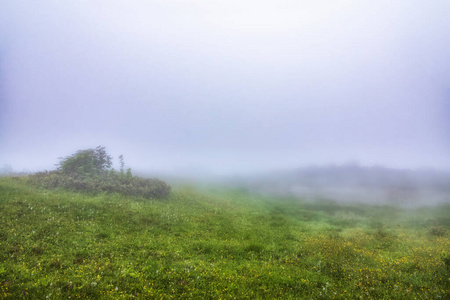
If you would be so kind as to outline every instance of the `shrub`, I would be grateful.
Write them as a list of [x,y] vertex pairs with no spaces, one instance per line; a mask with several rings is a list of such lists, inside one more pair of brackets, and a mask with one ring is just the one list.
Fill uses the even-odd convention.
[[[94,149],[81,150],[70,156],[61,159],[58,169],[53,171],[38,172],[29,177],[29,183],[49,189],[61,188],[73,191],[82,191],[91,193],[104,192],[138,196],[146,198],[163,198],[169,195],[171,187],[164,182],[158,179],[150,179],[133,176],[129,168],[125,174],[122,172],[118,172],[111,168],[111,157],[107,155],[104,147],[98,147]],[[121,162],[121,167],[123,167],[123,156]]]
[[434,226],[433,226],[428,229],[428,233],[433,236],[441,237],[446,235],[446,229],[440,226],[436,225]]
[[447,269],[449,269],[450,271],[450,255],[446,252],[442,252],[441,257],[442,260]]

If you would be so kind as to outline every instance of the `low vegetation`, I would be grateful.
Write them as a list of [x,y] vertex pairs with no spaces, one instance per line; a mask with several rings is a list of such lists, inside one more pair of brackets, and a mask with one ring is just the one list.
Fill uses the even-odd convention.
[[124,164],[122,155],[119,157],[121,166],[120,172],[111,168],[112,164],[112,160],[111,156],[107,154],[104,147],[100,146],[94,149],[79,150],[75,154],[60,159],[57,170],[51,171],[39,172],[29,177],[29,182],[34,185],[43,187],[49,189],[55,189],[59,188],[74,191],[81,191],[95,194],[99,192],[118,193],[125,195],[139,196],[146,198],[166,198],[170,191],[170,186],[158,179],[150,179],[133,176],[130,169],[124,172],[123,168]]
[[200,191],[189,187],[176,187],[164,201],[104,192],[93,195],[59,189],[48,190],[27,184],[27,178],[2,177],[0,183],[0,299],[74,299],[78,298],[101,299],[413,299],[448,299],[450,282],[449,251],[450,205],[409,210],[386,206],[346,205],[327,201],[307,202],[288,198],[276,199],[254,195],[243,191],[214,189]]

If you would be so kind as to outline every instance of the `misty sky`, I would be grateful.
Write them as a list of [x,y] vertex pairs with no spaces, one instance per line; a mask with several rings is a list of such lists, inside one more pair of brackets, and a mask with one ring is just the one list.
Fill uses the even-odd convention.
[[364,165],[381,165],[402,168],[450,168],[450,0],[348,1],[175,0],[121,1],[42,1],[0,0],[0,165],[9,164],[17,171],[53,169],[58,157],[68,155],[79,149],[103,146],[116,158],[122,153],[129,168],[141,170],[236,172],[354,162]]

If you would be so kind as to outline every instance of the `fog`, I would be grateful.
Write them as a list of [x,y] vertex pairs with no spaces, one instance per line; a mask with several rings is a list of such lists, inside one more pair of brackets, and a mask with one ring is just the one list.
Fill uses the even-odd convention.
[[355,164],[347,164],[345,165],[313,166],[304,168],[267,173],[256,176],[244,176],[232,178],[222,182],[245,189],[251,192],[257,193],[271,197],[278,196],[313,201],[327,201],[331,203],[392,205],[407,208],[415,208],[423,206],[431,206],[443,204],[450,204],[450,172],[427,169],[418,170],[402,169],[393,169],[382,167],[365,167]]
[[396,169],[450,169],[450,18],[450,1],[426,1],[405,0],[393,1],[206,1],[202,0],[134,1],[68,1],[0,1],[0,166],[19,171],[53,169],[59,157],[71,154],[78,150],[102,145],[114,156],[117,168],[117,156],[123,153],[127,166],[138,172],[211,177],[218,175],[266,174],[271,171],[354,162],[364,167],[383,166]]

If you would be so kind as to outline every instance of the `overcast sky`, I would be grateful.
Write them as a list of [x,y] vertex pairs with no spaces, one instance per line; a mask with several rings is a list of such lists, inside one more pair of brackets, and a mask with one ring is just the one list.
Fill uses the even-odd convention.
[[133,169],[155,171],[188,171],[206,170],[223,173],[357,162],[363,165],[381,165],[400,168],[450,168],[450,0],[311,1],[211,0],[85,1],[42,1],[0,0],[0,165],[9,164],[16,170],[53,169],[58,157],[71,154],[77,150],[103,145],[114,158],[123,153],[127,165]]

